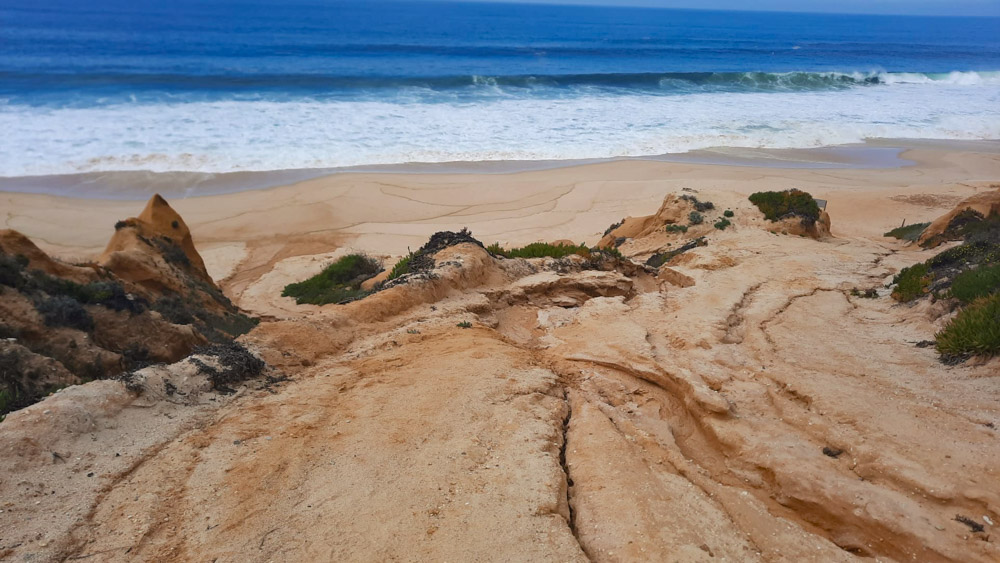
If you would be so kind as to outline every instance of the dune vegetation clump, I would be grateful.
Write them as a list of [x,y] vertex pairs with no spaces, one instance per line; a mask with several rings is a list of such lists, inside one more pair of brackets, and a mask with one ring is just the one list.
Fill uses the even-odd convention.
[[714,223],[713,227],[719,230],[724,230],[731,225],[731,221],[727,218],[724,218]]
[[774,222],[790,217],[801,217],[803,224],[810,225],[815,223],[820,217],[820,208],[811,194],[797,189],[779,191],[757,192],[749,196],[749,200],[764,214],[767,220]]
[[904,302],[908,302],[922,296],[928,292],[932,277],[929,273],[929,268],[927,264],[923,263],[918,263],[913,266],[905,268],[894,277],[893,282],[896,286],[891,296],[898,301]]
[[378,260],[363,254],[346,255],[324,268],[322,272],[304,281],[286,285],[281,296],[295,298],[297,304],[309,304],[322,305],[332,303],[345,303],[362,298],[370,293],[360,287],[363,282],[381,272],[382,267]]
[[922,233],[930,225],[929,221],[924,223],[916,223],[909,225],[898,227],[887,232],[883,236],[906,241],[917,241]]
[[965,271],[957,275],[952,282],[950,296],[955,298],[967,304],[972,302],[979,298],[1000,292],[1000,263],[990,265],[983,265],[973,269]]
[[487,247],[487,251],[494,255],[506,258],[561,258],[575,254],[588,258],[592,250],[583,244],[578,245],[554,244],[538,242],[529,244],[523,247],[508,249],[502,248],[499,243],[495,243]]
[[688,217],[690,225],[698,225],[704,223],[704,216],[700,212],[696,211],[690,212]]
[[671,233],[686,233],[689,227],[685,225],[675,224],[668,224],[665,228],[666,232]]
[[935,335],[936,348],[944,361],[960,361],[972,356],[991,357],[1000,354],[1000,292],[977,300],[964,308],[947,324],[943,330]]

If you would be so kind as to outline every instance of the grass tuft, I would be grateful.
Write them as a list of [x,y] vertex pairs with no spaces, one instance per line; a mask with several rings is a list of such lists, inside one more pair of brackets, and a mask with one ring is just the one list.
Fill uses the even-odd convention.
[[668,224],[665,228],[666,232],[671,233],[685,233],[688,231],[689,227],[685,225],[675,224]]
[[724,230],[732,224],[726,217],[714,223],[713,227],[720,230]]
[[690,225],[698,225],[704,223],[704,216],[700,212],[696,211],[691,211],[688,216]]
[[344,303],[362,298],[370,293],[360,288],[361,283],[379,273],[382,269],[380,263],[373,258],[362,254],[351,254],[341,258],[328,266],[320,273],[304,281],[286,285],[281,296],[295,298],[298,304],[306,303],[320,305],[332,303]]

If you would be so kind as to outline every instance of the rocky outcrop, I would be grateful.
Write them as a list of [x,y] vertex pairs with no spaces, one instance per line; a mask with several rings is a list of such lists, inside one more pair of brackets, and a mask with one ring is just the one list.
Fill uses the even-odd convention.
[[932,351],[912,345],[935,331],[919,311],[851,293],[891,276],[885,242],[846,237],[836,245],[771,234],[738,214],[741,230],[724,232],[656,271],[607,259],[597,265],[581,255],[555,259],[497,259],[473,241],[457,240],[425,255],[426,269],[398,284],[348,304],[303,309],[302,315],[265,323],[243,338],[270,363],[282,366],[294,381],[276,388],[267,379],[219,397],[210,375],[216,360],[203,357],[139,371],[128,380],[142,395],[117,382],[98,381],[60,392],[0,424],[0,518],[4,518],[0,557],[33,560],[163,561],[168,560],[856,561],[861,560],[994,562],[1000,555],[992,530],[1000,520],[1000,481],[996,480],[1000,410],[992,390],[997,365],[942,366]]
[[769,222],[766,229],[771,232],[789,235],[807,237],[819,240],[827,238],[831,236],[831,219],[829,214],[825,211],[821,211],[818,219],[813,222],[806,221],[798,217],[787,217],[774,222]]
[[598,243],[599,248],[617,247],[616,240],[645,237],[662,230],[667,225],[687,225],[689,221],[689,214],[696,209],[691,199],[686,199],[681,195],[668,195],[654,215],[635,217],[628,217],[604,235]]
[[992,216],[1000,215],[1000,188],[974,195],[960,202],[953,210],[932,222],[921,234],[918,240],[920,246],[932,248],[949,241],[960,240],[964,238],[964,227],[969,223],[979,221]]
[[14,231],[0,231],[0,336],[11,342],[4,356],[8,369],[0,382],[0,391],[6,405],[0,414],[33,402],[53,390],[83,381],[106,378],[150,363],[178,361],[200,345],[230,339],[249,330],[254,322],[235,308],[212,281],[181,217],[159,196],[154,196],[139,217],[120,222],[107,248],[96,263],[72,266],[49,257],[26,237]]

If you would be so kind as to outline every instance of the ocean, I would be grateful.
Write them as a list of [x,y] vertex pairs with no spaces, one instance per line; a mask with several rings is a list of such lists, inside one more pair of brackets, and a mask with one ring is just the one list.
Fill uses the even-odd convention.
[[1000,19],[821,15],[475,3],[289,0],[154,1],[150,0],[50,0],[38,2],[0,2],[0,176],[50,175],[119,170],[219,172],[329,168],[419,162],[588,159],[667,154],[711,147],[804,148],[857,143],[871,138],[1000,139]]

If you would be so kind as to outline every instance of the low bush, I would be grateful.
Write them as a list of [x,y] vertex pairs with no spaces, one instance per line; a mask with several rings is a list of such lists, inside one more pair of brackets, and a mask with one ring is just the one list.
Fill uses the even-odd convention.
[[24,256],[20,255],[15,256],[4,253],[0,253],[0,285],[21,289],[26,284],[25,270],[30,261]]
[[253,354],[242,345],[234,341],[196,349],[195,354],[210,356],[215,358],[222,369],[217,369],[202,362],[195,361],[199,368],[206,372],[214,389],[223,392],[233,392],[228,386],[260,375],[266,367],[265,362]]
[[361,283],[379,273],[382,269],[380,263],[375,259],[362,254],[351,254],[341,258],[328,266],[320,273],[304,281],[286,285],[281,296],[295,298],[298,304],[306,303],[320,305],[332,303],[344,303],[362,298],[369,293],[360,288]]
[[688,216],[690,225],[698,225],[704,223],[704,216],[697,211],[691,211]]
[[945,361],[960,361],[971,356],[992,356],[1000,354],[1000,292],[977,300],[965,307],[948,323],[943,330],[935,335],[936,348]]
[[782,191],[757,192],[749,196],[749,200],[762,212],[767,220],[775,222],[787,217],[800,217],[804,224],[810,225],[819,219],[820,210],[814,198],[809,193],[795,189]]
[[715,209],[713,202],[707,201],[703,202],[698,200],[695,196],[687,195],[686,194],[679,197],[683,200],[690,202],[694,207],[696,212],[703,212]]
[[47,326],[65,326],[88,332],[93,329],[94,325],[93,319],[80,303],[71,297],[60,295],[41,300],[36,303],[36,309],[42,316]]
[[725,210],[723,214],[726,218],[730,218],[734,217],[734,212],[731,210]]
[[1000,264],[978,266],[974,269],[963,272],[957,275],[952,282],[950,293],[951,296],[958,299],[964,303],[970,303],[977,299],[1000,291]]
[[891,296],[898,301],[907,302],[922,296],[926,293],[931,281],[927,264],[923,263],[918,263],[913,266],[903,269],[894,277],[893,283],[897,285]]
[[930,223],[916,223],[910,225],[898,227],[887,232],[882,236],[908,241],[916,241]]
[[713,227],[720,230],[724,230],[732,224],[728,219],[724,218],[714,223]]
[[668,224],[665,228],[666,232],[671,233],[686,233],[689,227],[685,225],[675,224]]

